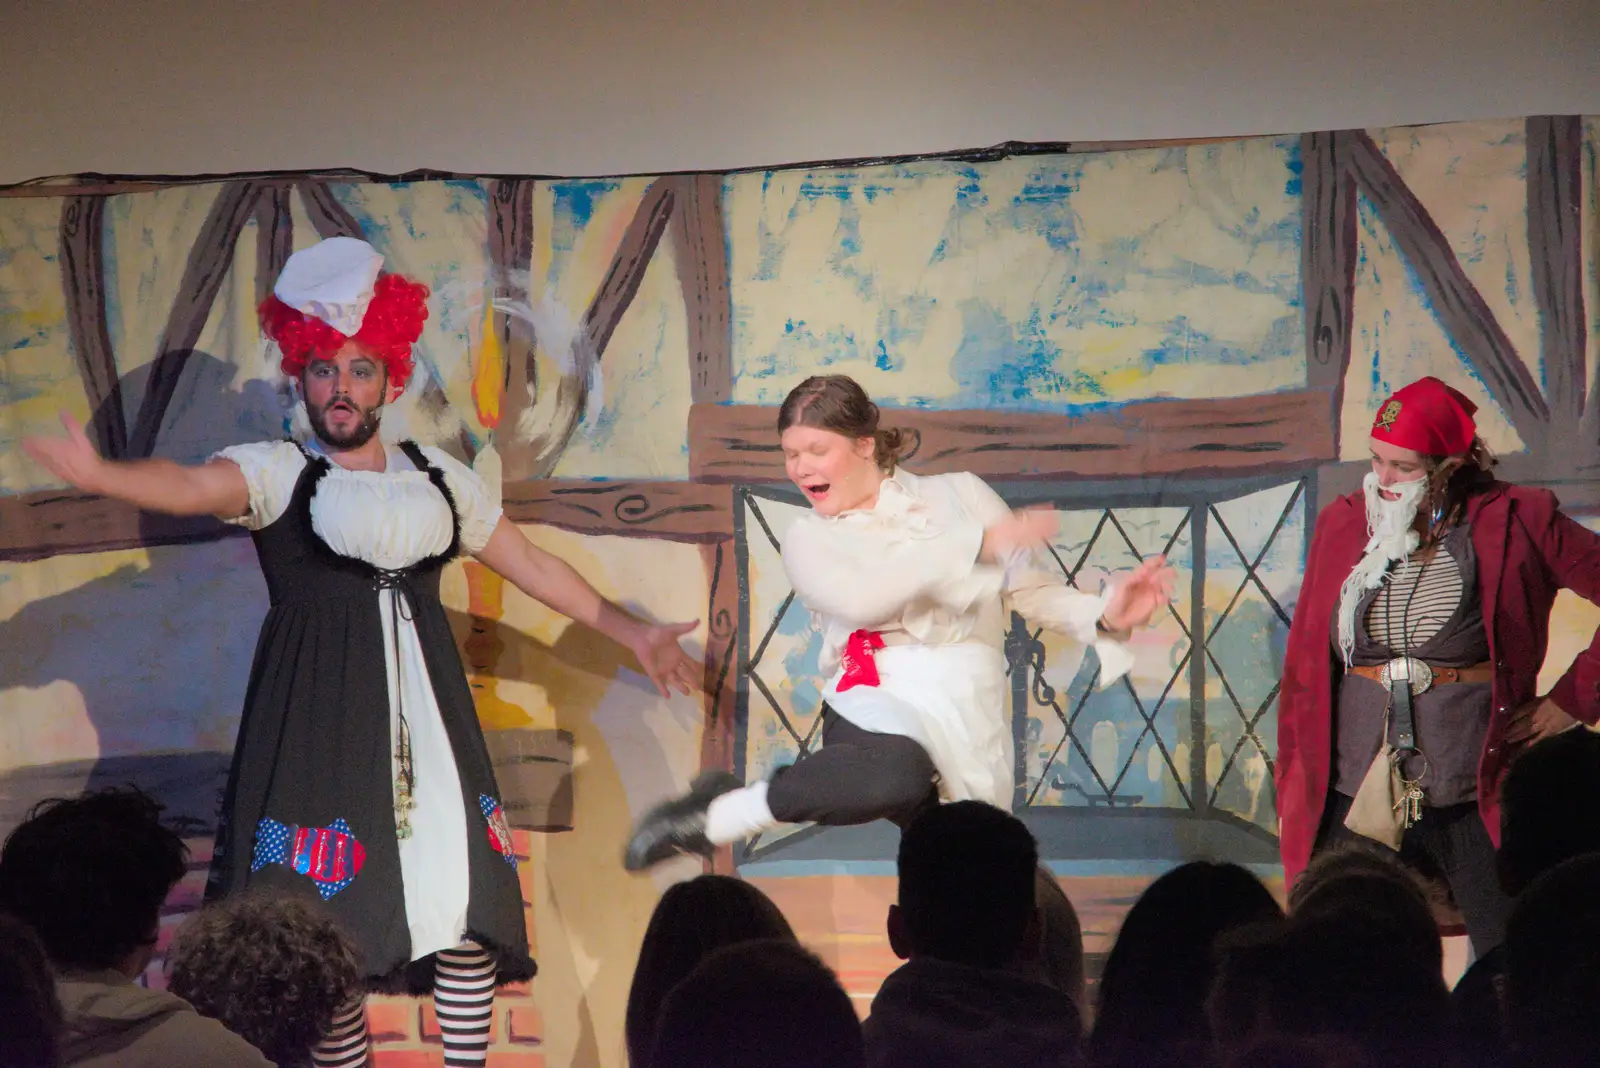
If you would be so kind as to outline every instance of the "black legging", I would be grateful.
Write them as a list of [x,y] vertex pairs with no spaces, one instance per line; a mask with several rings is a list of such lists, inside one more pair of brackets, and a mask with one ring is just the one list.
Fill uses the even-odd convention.
[[[1406,831],[1399,852],[1401,860],[1426,872],[1436,872],[1445,879],[1459,908],[1476,956],[1480,957],[1502,942],[1510,901],[1498,883],[1494,847],[1481,818],[1476,801],[1438,808],[1426,807],[1421,821]],[[1331,789],[1315,851],[1340,843],[1375,844],[1345,827],[1343,822],[1350,809],[1352,799]]]
[[937,772],[931,758],[919,743],[907,737],[865,731],[823,705],[822,747],[795,764],[774,773],[766,800],[774,817],[783,822],[810,822],[835,826],[861,824],[884,818],[904,827],[925,808],[938,804]]

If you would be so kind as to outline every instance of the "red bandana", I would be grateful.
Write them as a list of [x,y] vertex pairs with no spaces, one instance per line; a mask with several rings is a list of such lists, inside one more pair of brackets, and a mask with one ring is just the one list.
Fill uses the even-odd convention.
[[881,681],[875,663],[874,650],[884,648],[885,642],[879,633],[865,630],[857,630],[848,637],[842,657],[843,673],[836,691],[842,692],[858,685],[877,687]]
[[1428,456],[1464,455],[1470,448],[1477,431],[1473,417],[1477,407],[1458,391],[1435,378],[1426,377],[1398,390],[1380,407],[1372,429],[1374,439]]

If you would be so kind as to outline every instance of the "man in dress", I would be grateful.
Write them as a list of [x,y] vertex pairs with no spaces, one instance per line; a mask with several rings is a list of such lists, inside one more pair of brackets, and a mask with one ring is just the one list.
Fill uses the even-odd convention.
[[[364,241],[335,237],[291,256],[260,314],[303,401],[314,439],[238,445],[195,467],[164,460],[108,461],[98,456],[78,424],[65,415],[66,439],[28,439],[25,449],[67,484],[172,515],[214,515],[252,530],[271,599],[252,670],[211,873],[211,896],[259,886],[322,898],[357,939],[372,984],[434,990],[449,1065],[483,1063],[494,984],[532,976],[513,849],[485,744],[439,594],[440,572],[458,554],[469,553],[535,599],[629,647],[661,693],[692,690],[700,670],[678,643],[695,624],[658,625],[638,620],[601,596],[566,563],[534,546],[502,513],[476,474],[438,449],[382,442],[377,433],[383,408],[401,396],[412,369],[412,349],[427,315],[427,287],[381,270],[383,258]],[[359,1004],[341,1016],[317,1063],[355,1065],[365,1060],[366,1041]]]

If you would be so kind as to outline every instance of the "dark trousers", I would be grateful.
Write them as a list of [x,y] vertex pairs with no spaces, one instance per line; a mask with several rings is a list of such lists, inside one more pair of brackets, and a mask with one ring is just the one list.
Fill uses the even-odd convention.
[[[1502,942],[1511,902],[1499,885],[1493,844],[1481,819],[1476,801],[1443,807],[1423,809],[1423,819],[1405,832],[1398,856],[1404,863],[1428,875],[1443,877],[1461,913],[1476,956],[1481,957]],[[1358,843],[1379,848],[1376,843],[1347,829],[1343,822],[1352,804],[1352,799],[1332,789],[1313,854],[1340,843]]]
[[886,818],[904,828],[919,812],[938,803],[937,772],[932,760],[921,745],[908,737],[865,731],[823,705],[822,747],[790,766],[773,774],[766,799],[773,816],[782,822],[811,822],[832,826],[855,825]]

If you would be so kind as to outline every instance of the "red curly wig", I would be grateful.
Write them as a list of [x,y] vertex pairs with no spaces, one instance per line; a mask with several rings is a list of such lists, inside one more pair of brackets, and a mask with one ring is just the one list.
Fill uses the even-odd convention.
[[347,341],[353,340],[372,350],[385,364],[390,382],[405,388],[413,369],[412,346],[419,337],[428,314],[426,303],[430,288],[395,274],[385,274],[376,279],[374,294],[358,331],[349,337],[318,318],[308,316],[271,295],[260,305],[259,314],[263,330],[279,347],[282,355],[281,369],[285,375],[298,378],[311,359],[331,359]]

